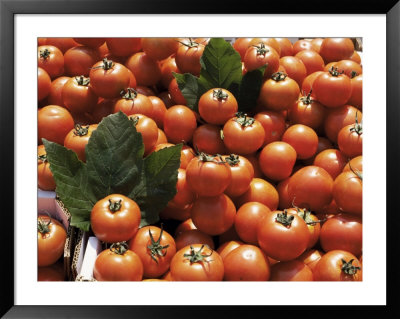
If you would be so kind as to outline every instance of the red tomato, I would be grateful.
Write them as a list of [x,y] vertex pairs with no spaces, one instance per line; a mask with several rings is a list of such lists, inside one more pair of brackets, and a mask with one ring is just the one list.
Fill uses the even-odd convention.
[[173,199],[168,203],[168,206],[172,208],[177,208],[184,209],[191,205],[195,199],[195,195],[189,187],[187,182],[186,181],[186,170],[179,168],[178,171],[178,178],[176,188],[177,192]]
[[363,171],[362,160],[362,155],[352,158],[345,166],[344,165],[343,172],[350,171],[353,169],[354,171],[358,171],[357,170],[361,172]]
[[221,244],[217,250],[217,251],[223,260],[229,253],[244,243],[238,240],[232,240],[230,241],[224,242],[222,245]]
[[261,67],[267,64],[267,66],[264,72],[264,78],[270,78],[272,74],[278,71],[279,63],[279,54],[271,46],[258,42],[257,44],[249,46],[249,47],[246,51],[245,55],[243,59],[244,64],[244,68],[248,71],[252,71]]
[[226,147],[229,152],[241,155],[249,154],[255,152],[261,147],[264,142],[265,134],[264,130],[260,122],[242,113],[237,113],[236,117],[231,119],[226,122],[223,128],[223,140]]
[[301,40],[297,40],[293,45],[293,55],[295,55],[299,52],[303,51],[304,50],[311,50],[312,48],[312,44],[310,40],[300,39]]
[[338,69],[339,72],[342,72],[350,78],[352,78],[354,77],[362,74],[362,67],[357,63],[351,60],[342,60],[334,64],[334,67]]
[[189,245],[198,244],[203,244],[208,246],[209,248],[214,249],[214,245],[213,238],[205,233],[197,229],[191,229],[193,230],[188,230],[184,231],[178,235],[176,237],[176,244],[177,250],[179,250]]
[[278,192],[274,186],[270,183],[260,178],[254,178],[250,184],[250,188],[242,195],[236,198],[235,199],[236,206],[239,207],[248,202],[253,202],[253,201],[261,203],[267,206],[271,210],[276,210],[278,206],[279,200]]
[[173,72],[177,73],[181,73],[176,64],[174,55],[172,55],[162,62],[161,67],[160,65],[161,75],[161,83],[164,88],[168,88],[171,81],[174,79]]
[[281,51],[280,57],[288,56],[292,56],[293,54],[293,46],[291,42],[288,38],[275,38],[275,40],[279,43]]
[[310,74],[306,76],[306,77],[303,81],[301,88],[301,90],[304,94],[308,94],[311,93],[311,97],[315,98],[315,93],[312,92],[312,87],[315,80],[319,75],[323,73],[323,71],[317,71],[315,72]]
[[298,257],[306,250],[310,237],[308,229],[306,224],[302,218],[295,214],[289,213],[286,211],[274,211],[271,213],[267,214],[257,229],[257,237],[259,246],[266,254],[274,259],[281,261],[287,261]]
[[176,52],[179,46],[178,38],[141,38],[141,45],[143,50],[151,59],[156,60],[162,60],[168,58],[172,54]]
[[271,281],[313,281],[313,274],[312,270],[308,266],[298,259],[288,261],[280,262],[276,264],[271,267]]
[[362,252],[362,223],[361,218],[354,215],[346,214],[339,214],[327,220],[322,226],[320,236],[320,242],[322,249],[326,252],[334,250],[343,250],[351,253],[356,256],[360,256]]
[[224,264],[224,281],[267,281],[270,277],[270,265],[267,256],[257,246],[251,245],[241,245],[229,253],[228,253],[223,260]]
[[231,180],[228,186],[225,190],[224,193],[230,197],[235,197],[241,195],[249,189],[252,180],[254,176],[254,170],[252,164],[244,157],[237,155],[232,154],[229,156],[223,156],[224,160],[229,164],[231,172]]
[[222,154],[226,153],[226,149],[221,136],[221,129],[219,126],[210,124],[205,124],[198,127],[195,131],[193,135],[193,144],[194,148],[200,152],[204,152],[208,154]]
[[285,68],[285,72],[287,73],[288,77],[296,81],[299,87],[301,87],[303,81],[307,75],[307,71],[306,67],[300,58],[289,56],[285,56],[287,57],[282,57],[279,61],[281,65]]
[[90,217],[92,230],[98,239],[104,242],[111,243],[126,241],[132,238],[138,231],[141,219],[141,214],[139,206],[131,199],[123,195],[117,194],[111,194],[100,200],[93,206]]
[[359,64],[361,64],[361,58],[357,51],[354,51],[353,55],[349,58],[351,60]]
[[84,126],[79,125],[81,124],[76,124],[74,129],[69,132],[65,138],[64,142],[64,146],[69,149],[73,150],[77,155],[77,156],[81,161],[86,162],[86,156],[85,149],[93,132],[97,127],[99,125],[95,124]]
[[262,150],[259,157],[259,161],[260,167],[265,176],[275,181],[280,181],[289,177],[292,173],[293,168],[296,161],[297,155],[296,151],[289,143],[277,141],[266,145]]
[[254,170],[254,178],[262,178],[264,177],[260,167],[258,157],[259,157],[259,153],[254,153],[250,154],[247,154],[246,157],[252,165]]
[[57,78],[51,82],[51,85],[49,94],[47,98],[47,102],[51,105],[56,105],[65,107],[62,97],[62,91],[63,87],[70,78],[71,77],[67,77],[63,76]]
[[287,209],[288,212],[296,214],[302,218],[307,225],[308,231],[309,229],[310,238],[307,247],[307,249],[313,248],[315,246],[319,239],[321,227],[320,224],[321,221],[314,215],[308,210],[296,207],[295,208],[291,208]]
[[342,173],[336,177],[333,186],[333,198],[340,209],[344,212],[358,215],[362,215],[362,172],[356,171],[348,171]]
[[361,111],[362,107],[362,82],[363,84],[362,78],[362,74],[351,79],[351,96],[349,100],[348,99],[348,104],[352,105],[360,109]]
[[175,106],[175,104],[186,105],[187,103],[187,102],[179,88],[177,81],[174,77],[170,82],[168,87],[168,91],[170,94],[174,103]]
[[73,38],[77,43],[93,48],[97,48],[101,46],[105,43],[105,38],[101,38],[95,37],[97,38]]
[[218,236],[218,241],[220,245],[228,241],[239,241],[240,239],[236,231],[234,225],[227,230],[227,231],[223,233]]
[[281,53],[281,50],[279,42],[274,38],[253,38],[251,42],[250,41],[250,46],[259,45],[262,43],[267,46],[269,46],[273,48],[280,57]]
[[238,110],[238,104],[235,98],[232,93],[227,90],[219,88],[215,88],[209,90],[200,97],[198,104],[199,114],[206,122],[210,124],[221,125],[225,124],[228,120],[234,116]]
[[153,226],[146,226],[139,229],[135,236],[129,241],[129,249],[138,255],[143,265],[143,276],[146,278],[156,278],[161,276],[168,271],[171,261],[177,250],[175,242],[172,236],[161,228]]
[[53,175],[50,169],[50,165],[47,160],[47,157],[44,145],[39,145],[38,148],[38,186],[41,190],[50,191],[54,191],[56,187],[56,186]]
[[147,56],[145,52],[139,52],[129,57],[125,64],[125,65],[134,75],[136,79],[138,85],[147,86],[151,86],[157,84],[161,78],[161,70],[158,62],[154,60]]
[[90,84],[90,79],[83,76],[78,76],[69,79],[63,86],[61,96],[62,94],[63,103],[68,110],[72,113],[80,113],[91,112],[94,108],[98,102],[98,98]]
[[179,224],[175,230],[175,237],[176,237],[183,232],[189,230],[196,229],[196,227],[193,223],[192,219],[190,218],[186,219],[186,220]]
[[331,176],[334,179],[341,173],[349,158],[340,151],[336,149],[326,149],[318,154],[315,158],[313,165],[320,167],[326,170]]
[[128,88],[125,90],[121,91],[121,98],[116,101],[113,108],[113,113],[117,113],[121,111],[127,115],[140,114],[145,115],[151,117],[153,113],[153,105],[150,99],[146,96],[137,92],[134,88]]
[[201,67],[200,63],[200,59],[204,51],[205,45],[199,41],[199,42],[194,41],[190,38],[179,43],[181,44],[176,52],[175,59],[176,64],[181,73],[190,73],[196,76],[200,74]]
[[352,254],[348,252],[341,250],[332,250],[327,253],[321,257],[314,269],[314,281],[362,281],[362,274],[361,265],[358,259]]
[[311,45],[312,49],[318,53],[320,53],[320,48],[322,43],[324,39],[322,38],[315,38],[311,40]]
[[38,67],[44,69],[52,79],[61,75],[62,75],[64,68],[64,57],[61,51],[57,47],[50,45],[44,45],[38,47]]
[[74,121],[69,111],[62,107],[55,105],[49,105],[42,108],[38,110],[38,136],[39,144],[43,143],[42,142],[42,137],[50,141],[63,145],[65,137],[74,126]]
[[45,99],[49,94],[51,89],[51,81],[50,77],[47,72],[43,69],[39,67],[38,70],[38,101]]
[[49,266],[53,264],[63,255],[65,242],[67,237],[67,233],[61,223],[54,219],[49,216],[43,215],[39,215],[38,218],[37,234],[38,242],[38,267]]
[[110,53],[116,56],[121,57],[126,57],[140,51],[141,47],[141,38],[107,38],[106,43]]
[[193,222],[197,229],[209,235],[220,235],[229,229],[234,223],[236,212],[235,206],[229,197],[224,194],[210,197],[199,197],[194,201],[191,212],[191,217]]
[[64,65],[65,73],[70,76],[89,76],[90,70],[95,63],[100,60],[100,56],[96,50],[90,47],[82,46],[77,46],[69,49],[64,55]]
[[314,162],[315,157],[324,150],[328,149],[333,148],[333,146],[332,142],[328,139],[324,137],[320,137],[319,135],[318,140],[318,145],[316,154],[312,157],[306,160],[303,160],[304,165],[312,165]]
[[312,250],[307,250],[301,255],[296,259],[300,261],[301,261],[311,269],[311,271],[314,271],[316,265],[324,253],[323,252],[316,249],[310,249]]
[[357,156],[362,155],[362,143],[363,137],[362,124],[358,122],[357,113],[356,114],[356,123],[348,125],[344,127],[339,131],[337,139],[339,149],[341,150],[343,154],[350,158],[356,157]]
[[318,71],[323,71],[325,66],[324,62],[322,58],[316,51],[312,50],[303,50],[298,52],[295,56],[296,58],[300,59],[303,63],[306,69],[308,75]]
[[163,211],[161,211],[159,215],[161,219],[172,219],[180,221],[188,220],[186,219],[190,218],[192,205],[187,206],[189,207],[183,209],[177,208],[165,207]]
[[106,99],[100,98],[96,106],[92,112],[90,114],[92,117],[94,122],[96,123],[100,123],[103,118],[113,113],[113,108],[115,103],[115,99]]
[[256,114],[254,118],[260,122],[263,127],[265,132],[265,136],[263,146],[265,146],[270,143],[275,141],[279,141],[283,134],[286,129],[286,125],[284,116],[278,112],[270,111],[264,111]]
[[236,38],[234,44],[233,42],[233,47],[240,55],[242,61],[243,61],[245,54],[250,44],[250,42],[254,39],[252,38]]
[[258,244],[257,235],[257,228],[263,220],[271,211],[266,205],[256,202],[247,202],[239,208],[236,215],[235,220],[234,226],[237,234],[239,235],[240,239],[247,243],[256,245]]
[[354,45],[350,38],[326,38],[322,41],[319,54],[322,56],[326,63],[336,61],[338,61],[350,58],[354,52]]
[[161,92],[157,95],[164,103],[167,109],[175,105],[175,103],[172,98],[171,94],[167,91],[162,91],[164,92]]
[[147,156],[156,144],[158,137],[158,128],[156,123],[150,118],[142,114],[133,114],[128,116],[128,117],[133,123],[137,131],[137,132],[141,133],[144,146],[144,155]]
[[326,108],[320,103],[311,97],[312,92],[311,90],[308,94],[303,96],[289,109],[288,116],[291,124],[302,124],[307,126],[315,130],[321,129],[327,112]]
[[296,81],[290,78],[284,73],[279,72],[273,74],[271,78],[264,83],[261,88],[259,97],[258,102],[265,108],[269,110],[277,111],[281,111],[289,109],[295,102],[298,98],[300,91],[299,86]]
[[362,122],[362,113],[356,108],[349,105],[345,105],[340,107],[329,110],[324,123],[324,128],[325,134],[332,142],[337,143],[337,136],[340,130],[347,125],[354,124],[357,113],[358,121]]
[[53,38],[43,38],[45,39],[44,43],[38,45],[51,45],[57,47],[63,54],[69,49],[78,45],[78,43],[72,38],[66,38],[57,37]]
[[155,121],[158,127],[162,129],[163,128],[163,124],[165,113],[167,109],[164,102],[159,97],[155,96],[148,96],[153,106],[152,111],[152,113],[150,117]]
[[219,254],[206,246],[201,244],[194,244],[185,247],[178,251],[172,259],[170,268],[172,280],[175,281],[222,281],[224,274],[224,265],[222,259]]
[[103,251],[97,256],[93,270],[93,276],[98,281],[141,281],[143,277],[143,265],[141,260],[137,254],[130,250],[128,248],[126,243],[113,243],[110,248]]
[[292,207],[291,199],[289,198],[288,191],[288,185],[290,178],[290,177],[279,182],[276,187],[279,197],[279,203],[278,208],[281,210],[286,209]]
[[190,142],[196,129],[197,125],[196,118],[193,111],[187,107],[183,105],[175,105],[167,110],[164,117],[164,131],[167,137],[169,142],[173,143]]
[[331,202],[332,196],[333,180],[329,173],[322,168],[315,166],[306,166],[294,173],[290,179],[288,186],[288,194],[292,203],[298,207],[306,208],[312,211],[318,211]]
[[128,71],[122,64],[116,63],[112,61],[105,58],[101,61],[97,62],[91,69],[89,74],[91,86],[96,94],[97,95],[104,98],[116,98],[120,96],[121,91],[126,89],[129,85],[130,81],[130,76]]
[[[167,143],[167,138],[164,132],[165,131],[162,131],[159,127],[158,130],[158,136],[157,141],[155,146],[153,146],[155,147],[160,144]],[[154,148],[153,149],[151,152],[154,151]]]
[[305,125],[300,124],[296,124],[289,127],[284,133],[282,137],[282,141],[288,143],[293,147],[297,154],[297,159],[306,159],[312,157],[316,153],[318,145],[318,137],[313,129]]
[[320,102],[324,105],[332,108],[341,106],[347,103],[347,102],[351,96],[351,82],[349,77],[339,72],[337,69],[331,68],[328,72],[324,72],[321,74],[314,80],[312,88],[317,99]]

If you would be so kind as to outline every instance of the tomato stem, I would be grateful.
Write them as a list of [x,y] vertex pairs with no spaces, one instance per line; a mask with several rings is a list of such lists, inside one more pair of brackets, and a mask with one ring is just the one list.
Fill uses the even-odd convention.
[[110,247],[110,251],[119,255],[123,255],[128,249],[128,244],[125,242],[116,242],[118,243],[113,243]]
[[288,228],[290,227],[292,222],[294,218],[294,216],[292,215],[287,216],[287,210],[285,209],[282,213],[278,213],[276,219],[276,221],[280,223],[286,227]]
[[276,72],[271,75],[271,79],[273,79],[273,80],[278,82],[281,81],[285,80],[287,76],[287,74],[283,72]]
[[353,69],[350,73],[350,77],[351,79],[357,76],[358,75],[356,71],[354,70]]
[[138,125],[139,117],[137,116],[132,116],[134,117],[129,117],[129,120],[132,121],[134,126],[136,127],[137,123]]
[[230,154],[229,156],[225,157],[225,161],[231,166],[235,166],[239,164],[240,162],[239,156],[234,154]]
[[266,48],[265,44],[261,42],[258,46],[254,45],[252,46],[255,47],[257,49],[256,53],[257,55],[266,56],[264,55],[270,51],[270,50]]
[[178,40],[179,43],[190,48],[197,47],[200,45],[200,44],[192,40],[192,38],[187,38],[189,39],[189,43],[180,41]]
[[362,125],[361,121],[359,124],[358,119],[358,112],[356,112],[355,118],[355,122],[354,127],[349,130],[352,132],[354,132],[358,134],[359,135],[363,134]]
[[238,112],[234,115],[236,115],[236,119],[233,120],[237,122],[237,123],[244,127],[251,126],[255,121],[255,119],[251,117],[247,117],[247,114],[243,112]]
[[224,92],[223,92],[221,88],[213,90],[213,98],[215,98],[219,100],[226,100],[228,98],[228,94]]
[[362,172],[361,172],[357,169],[352,167],[350,161],[349,162],[349,167],[352,172],[362,181],[363,180],[363,176]]
[[339,71],[337,67],[332,66],[329,70],[329,72],[332,76],[336,77],[344,73],[344,70]]
[[112,201],[110,198],[109,201],[109,210],[113,213],[120,210],[121,208],[121,204],[122,200],[121,199],[118,201]]
[[[160,244],[162,237],[163,231],[163,227],[161,223],[161,229],[159,237],[157,241],[155,241],[149,227],[149,235],[151,240],[151,244],[146,247],[150,250],[150,255],[153,260],[158,264],[158,259],[155,257],[164,257],[167,253],[166,249],[169,247],[169,244],[165,245],[164,246]],[[165,252],[162,251],[165,249]]]
[[304,96],[300,98],[300,100],[303,104],[308,105],[310,105],[314,100],[311,98],[312,88],[308,94],[307,95],[304,91]]
[[108,60],[107,58],[103,58],[102,63],[103,61],[103,64],[96,67],[90,69],[99,69],[101,68],[105,70],[108,70],[112,68],[114,64],[112,60]]
[[46,234],[50,232],[49,226],[51,223],[51,218],[49,214],[47,213],[49,217],[49,221],[47,223],[40,217],[38,221],[38,233],[39,231],[42,235],[45,234]]
[[353,259],[351,259],[351,260],[347,262],[343,259],[341,259],[341,260],[343,264],[341,270],[346,274],[350,275],[354,275],[358,272],[357,271],[361,269],[360,267],[356,266],[355,266],[351,263],[355,260]]
[[44,59],[47,59],[50,55],[51,52],[46,48],[44,50],[40,50],[40,57]]
[[82,75],[78,76],[76,76],[75,79],[78,84],[78,85],[83,86],[88,86],[90,82],[90,78],[88,77],[86,77]]
[[86,136],[88,133],[89,129],[89,125],[85,126],[81,126],[80,124],[76,124],[75,127],[75,128],[73,132],[75,136]]
[[47,156],[47,154],[41,154],[43,155],[39,155],[38,158],[39,161],[43,162],[43,163],[48,161]]
[[[189,259],[190,263],[201,262],[207,257],[210,257],[214,251],[207,245],[202,244],[198,251],[195,251],[191,244],[190,247],[190,252],[189,254],[185,254],[183,255],[184,257]],[[202,252],[202,251],[205,246],[211,250],[211,253],[207,255],[203,255]]]
[[123,99],[127,99],[132,100],[136,98],[138,94],[136,90],[133,88],[127,88],[126,90],[122,90],[120,93],[120,94]]

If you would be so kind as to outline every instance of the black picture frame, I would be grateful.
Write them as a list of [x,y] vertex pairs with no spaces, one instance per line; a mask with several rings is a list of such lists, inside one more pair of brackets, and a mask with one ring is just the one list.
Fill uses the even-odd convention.
[[[310,0],[306,3],[302,1],[268,3],[261,4],[252,0],[246,2],[246,6],[221,4],[207,0],[199,2],[182,1],[144,0],[129,1],[119,0],[54,0],[50,1],[40,0],[0,0],[0,113],[1,149],[3,153],[1,157],[1,178],[4,186],[2,192],[2,214],[7,216],[7,223],[14,215],[14,142],[14,14],[117,14],[124,13],[147,14],[151,13],[162,14],[174,13],[179,14],[203,13],[214,14],[255,14],[263,13],[276,14],[280,13],[289,14],[309,13],[316,14],[328,13],[333,14],[385,14],[387,19],[386,39],[387,43],[386,77],[387,83],[387,114],[386,165],[387,187],[386,207],[387,211],[387,277],[381,279],[387,282],[387,306],[339,306],[329,307],[329,313],[326,306],[316,306],[312,311],[317,314],[321,311],[324,316],[359,316],[368,314],[374,317],[399,317],[399,309],[396,304],[398,297],[399,276],[396,274],[395,259],[398,254],[399,233],[396,229],[396,216],[398,208],[396,200],[397,190],[395,186],[399,176],[398,164],[400,160],[400,153],[398,141],[400,134],[400,92],[399,88],[400,28],[400,4],[398,0],[386,1],[331,1]],[[260,311],[266,315],[305,315],[310,311],[309,307],[291,306],[286,308],[270,306],[266,312],[263,306],[243,306],[239,307],[213,306],[190,306],[154,306],[16,306],[14,302],[14,254],[13,250],[14,228],[4,226],[0,233],[3,250],[1,261],[1,302],[0,315],[6,318],[124,318],[143,318],[176,317],[182,317],[186,314],[192,318],[222,315],[243,318]]]

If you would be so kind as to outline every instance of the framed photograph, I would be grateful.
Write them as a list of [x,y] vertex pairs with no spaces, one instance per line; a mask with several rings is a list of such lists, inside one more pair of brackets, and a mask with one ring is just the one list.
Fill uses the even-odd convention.
[[[56,1],[0,1],[1,36],[0,55],[0,118],[2,162],[4,228],[0,234],[3,243],[1,316],[8,318],[142,317],[179,316],[189,313],[196,317],[223,314],[243,317],[250,311],[267,309],[268,313],[303,314],[328,308],[333,315],[373,313],[383,317],[395,316],[397,277],[395,273],[395,243],[399,241],[395,218],[399,154],[397,150],[400,113],[399,73],[400,5],[396,0],[379,3],[372,1],[335,2],[275,4],[271,7],[250,2],[245,10],[227,3],[218,5],[209,1],[194,4],[158,1]],[[215,126],[225,153],[254,154],[273,141],[281,140],[295,152],[288,176],[281,170],[289,155],[279,159],[279,171],[255,157],[262,180],[276,191],[276,205],[263,195],[259,198],[238,194],[226,195],[235,213],[246,202],[262,202],[269,211],[282,210],[276,185],[293,174],[293,164],[314,165],[312,146],[301,147],[291,140],[285,122],[292,128],[303,121],[291,108],[301,92],[305,93],[303,99],[318,99],[330,113],[352,99],[351,113],[362,114],[362,122],[357,118],[349,133],[366,134],[357,154],[352,143],[350,152],[336,137],[343,127],[324,128],[328,111],[311,130],[319,143],[317,133],[331,144],[324,149],[335,148],[344,154],[343,167],[335,175],[327,168],[331,186],[349,159],[365,154],[361,170],[349,168],[362,182],[362,212],[351,203],[341,203],[341,211],[352,212],[351,222],[359,226],[354,256],[358,259],[343,266],[353,279],[358,270],[363,269],[359,282],[328,282],[327,276],[311,282],[317,275],[310,270],[311,278],[296,282],[285,282],[285,270],[274,270],[275,281],[251,282],[246,272],[229,282],[226,275],[230,270],[233,279],[238,275],[221,263],[225,277],[199,282],[194,279],[160,282],[105,282],[98,280],[102,275],[83,268],[85,252],[95,258],[105,246],[99,242],[121,242],[127,239],[108,239],[91,227],[92,237],[78,228],[89,230],[90,220],[75,218],[75,228],[69,231],[63,253],[65,259],[67,246],[83,245],[82,251],[68,251],[68,264],[75,263],[75,268],[67,266],[68,281],[38,281],[38,240],[36,235],[38,207],[38,140],[44,137],[49,162],[59,160],[49,147],[55,148],[56,137],[42,133],[38,110],[60,101],[73,115],[70,131],[76,136],[90,127],[85,124],[100,124],[91,109],[80,112],[80,104],[59,90],[50,98],[50,82],[65,76],[83,86],[89,72],[94,103],[85,100],[84,106],[109,101],[113,103],[107,115],[115,112],[111,125],[121,125],[119,134],[126,132],[123,112],[130,117],[139,132],[137,113],[146,114],[145,106],[140,112],[129,112],[116,102],[120,93],[124,99],[159,95],[157,100],[193,110],[194,126],[188,138],[168,127],[165,117],[150,116],[155,124],[164,126],[165,140],[171,143],[190,142],[185,146],[205,153],[216,154],[221,152],[191,142],[197,123]],[[255,240],[269,259],[268,266],[299,258],[310,242],[308,232],[301,252],[290,255],[303,239],[300,233],[292,243],[278,251],[270,245],[272,230],[264,231],[258,226],[258,235],[241,233],[238,225],[234,235],[227,234],[234,221],[224,230],[208,230],[210,217],[203,224],[192,209],[187,218],[182,207],[179,218],[164,211],[166,231],[175,231],[180,222],[191,217],[196,227],[208,235],[217,250],[223,241],[221,237],[241,239],[248,244]],[[285,127],[279,139],[266,140],[265,133],[254,149],[258,137],[254,135],[239,147],[238,136],[231,138],[225,124],[234,114],[235,122],[245,127],[250,113],[252,126],[259,112],[266,109],[282,116]],[[304,175],[298,174],[299,183],[293,182],[287,198],[296,207],[308,202],[310,211],[320,213],[317,219],[326,221],[328,207],[338,212],[340,208],[330,206],[332,195],[330,189],[327,203],[316,200],[324,196],[323,186],[305,190]],[[304,83],[311,67],[336,77],[346,74],[348,93],[343,102],[338,94],[325,97],[318,85],[313,86],[314,95]],[[59,186],[60,178],[55,168],[53,172],[59,188],[57,200],[58,220],[66,223],[82,206],[69,198],[80,195],[69,188]],[[174,196],[164,187],[157,195],[148,188],[147,200],[137,195],[141,208],[145,207],[148,224],[160,226],[150,215]],[[184,60],[177,61],[178,43],[166,44],[171,38],[180,40],[179,46],[189,47],[194,43],[208,48],[195,69]],[[226,99],[230,94],[240,102],[227,116],[213,109],[207,114],[200,99],[214,89],[211,99]],[[107,69],[111,60],[128,70],[117,78],[127,78],[122,86],[97,81],[93,71]],[[290,80],[298,91],[282,93],[290,107],[274,102],[265,84],[267,76],[276,82]],[[43,83],[38,74],[38,48],[43,45],[40,55],[52,55],[46,46],[55,46],[63,58],[62,67],[43,65]],[[214,192],[216,180],[201,189],[199,180],[192,177],[190,188],[197,198],[215,198],[229,192],[227,186]],[[277,56],[260,64],[251,61],[249,47],[266,57],[268,51]],[[130,147],[136,147],[148,157],[155,150],[156,142],[148,146],[144,134],[142,149],[136,145],[132,134]],[[160,67],[174,53],[175,66],[152,82]],[[324,52],[320,52],[322,39],[345,39],[347,44],[334,44]],[[151,68],[145,60],[135,61],[137,53],[153,55],[157,70]],[[351,80],[362,74],[360,96],[352,95]],[[76,149],[77,159],[68,159],[68,152],[60,165],[81,165],[85,162]],[[323,247],[319,238],[311,247],[326,252],[339,248]],[[71,53],[68,63],[66,51],[84,45],[86,52]],[[216,79],[222,67],[232,80]],[[285,213],[273,218],[287,227],[287,217]],[[227,168],[230,160],[223,156],[214,156],[212,161],[222,161]],[[95,142],[85,156],[95,161]],[[341,55],[348,45],[352,52],[339,60],[335,54]],[[338,65],[338,60],[354,61],[354,66]],[[167,178],[158,184],[177,183],[166,172]],[[118,201],[107,199],[114,210],[119,211]],[[135,43],[112,41],[112,39],[137,39]],[[174,75],[175,89],[171,86],[172,70],[185,75]],[[303,65],[304,73],[292,64],[294,59]],[[100,130],[103,138],[109,128],[104,122]],[[312,51],[313,59],[301,54],[302,50]],[[180,115],[171,113],[171,120],[174,126]],[[218,70],[204,73],[208,63]],[[184,255],[198,258],[193,248]],[[165,38],[164,42],[144,41],[144,39]],[[84,54],[78,64],[72,54]],[[160,155],[152,162],[168,161]],[[348,200],[352,192],[348,189],[343,192]],[[297,212],[288,219],[300,219]],[[55,44],[53,39],[70,40]],[[113,158],[124,166],[124,159]],[[151,173],[151,162],[144,167]],[[216,91],[214,83],[225,89]],[[290,53],[277,52],[285,50],[285,42]],[[318,67],[315,54],[322,60]],[[239,72],[228,65],[238,65]],[[92,194],[102,194],[98,187]],[[126,248],[112,246],[113,251]],[[170,95],[161,100],[162,92]],[[337,228],[329,237],[339,234]],[[124,173],[127,179],[136,177]]]

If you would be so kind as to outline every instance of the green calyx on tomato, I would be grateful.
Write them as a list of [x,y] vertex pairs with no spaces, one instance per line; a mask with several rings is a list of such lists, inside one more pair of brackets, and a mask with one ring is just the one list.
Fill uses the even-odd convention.
[[297,207],[295,207],[297,211],[298,216],[302,218],[307,225],[315,226],[318,223],[320,223],[324,220],[313,220],[310,215],[311,215],[311,211],[306,209],[302,210]]
[[251,117],[248,117],[246,113],[242,112],[238,112],[234,115],[237,117],[233,120],[235,121],[239,124],[244,127],[251,126],[255,121],[255,119]]
[[50,55],[51,52],[46,48],[47,49],[41,50],[40,51],[40,57],[44,59],[47,59]]
[[287,74],[283,72],[276,72],[271,75],[271,79],[272,79],[277,82],[285,80],[287,76]]
[[129,120],[132,121],[133,124],[136,128],[136,124],[137,125],[139,121],[139,117],[137,116],[132,116],[134,117],[129,117]]
[[124,254],[128,249],[128,244],[125,242],[116,242],[118,243],[113,243],[110,247],[110,251],[116,254],[120,255],[124,255]]
[[180,43],[185,46],[192,48],[195,47],[197,47],[201,44],[199,43],[198,43],[192,40],[192,38],[188,38],[189,40],[188,44],[187,42],[177,41]]
[[254,46],[257,50],[257,55],[261,55],[263,56],[270,51],[266,48],[264,43],[260,43],[258,46],[254,45],[253,48]]
[[163,250],[166,250],[169,246],[169,244],[165,245],[164,246],[160,244],[162,238],[163,230],[162,225],[159,237],[157,241],[156,242],[149,228],[149,235],[151,240],[151,244],[146,247],[150,250],[150,255],[153,260],[158,264],[158,259],[155,257],[163,257],[165,256],[167,252],[163,252]]
[[213,90],[213,97],[218,99],[219,100],[226,100],[228,98],[228,94],[222,91],[222,89],[215,89],[217,90]]
[[[192,246],[190,246],[190,254],[185,254],[183,255],[184,257],[189,259],[190,263],[202,262],[206,257],[210,257],[212,255],[213,251],[208,245],[205,245],[204,244],[199,248],[198,252],[197,250],[196,252]],[[207,255],[203,255],[202,252],[204,246],[207,246],[211,251],[211,253]]]
[[126,90],[122,90],[120,93],[121,97],[124,99],[132,100],[136,98],[138,94],[136,90],[132,88],[127,88]]
[[361,135],[363,133],[362,126],[362,122],[359,123],[358,120],[358,112],[356,112],[355,118],[355,122],[354,127],[349,130],[352,132],[354,132],[358,134],[359,135]]
[[363,180],[363,176],[362,172],[361,172],[357,169],[352,167],[350,161],[349,162],[349,167],[352,172],[362,181]]
[[336,77],[344,73],[344,70],[340,71],[339,71],[337,67],[332,66],[329,70],[329,72],[332,76]]
[[114,213],[120,210],[121,208],[121,200],[122,202],[121,198],[119,201],[112,201],[110,198],[109,200],[109,210],[113,213]]
[[80,124],[76,124],[75,127],[74,132],[73,132],[75,136],[86,136],[88,133],[89,129],[89,125],[85,126],[81,126]]
[[231,154],[227,157],[225,157],[225,161],[231,166],[235,166],[239,164],[240,160],[238,155],[232,154]]
[[47,155],[45,154],[40,155],[38,156],[38,160],[44,163],[45,162],[47,162]]
[[347,262],[343,259],[341,259],[341,260],[343,264],[341,270],[346,274],[350,275],[354,275],[358,272],[356,271],[361,269],[361,267],[355,266],[351,263],[355,260],[353,259],[351,259],[351,260]]
[[103,61],[103,64],[93,68],[91,69],[99,69],[101,68],[105,70],[108,70],[112,68],[114,64],[112,60],[108,60],[107,58],[103,58],[102,63]]
[[312,88],[308,94],[307,95],[304,91],[304,96],[300,98],[300,101],[305,105],[310,105],[313,101],[312,97],[311,99]]
[[80,76],[76,76],[75,79],[78,85],[83,86],[88,86],[90,82],[90,78],[88,77],[86,77],[82,75]]
[[50,232],[49,226],[51,223],[51,218],[49,218],[49,221],[47,223],[40,218],[39,217],[38,224],[38,233],[39,231],[42,235]]
[[287,212],[285,209],[282,213],[278,213],[276,219],[276,221],[280,223],[286,227],[288,228],[290,227],[292,222],[294,218],[294,216],[292,215],[287,216]]
[[354,70],[353,69],[350,73],[350,77],[351,79],[357,76],[359,74]]

